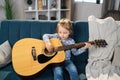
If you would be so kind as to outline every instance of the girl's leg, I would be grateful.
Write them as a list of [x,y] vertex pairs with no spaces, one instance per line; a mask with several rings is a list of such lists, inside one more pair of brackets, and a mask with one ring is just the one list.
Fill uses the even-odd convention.
[[54,75],[54,80],[63,80],[63,75],[62,74],[63,72],[62,67],[58,66],[53,69]]
[[79,78],[76,66],[74,65],[72,61],[68,60],[69,61],[65,61],[65,67],[68,72],[69,72],[70,78],[72,80],[79,80]]

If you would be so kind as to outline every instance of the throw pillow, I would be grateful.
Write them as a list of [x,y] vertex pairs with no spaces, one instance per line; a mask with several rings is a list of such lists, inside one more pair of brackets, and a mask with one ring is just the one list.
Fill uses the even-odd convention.
[[8,41],[9,40],[6,41],[0,45],[0,68],[5,66],[6,65],[11,62],[11,55],[12,57],[11,52],[11,47]]

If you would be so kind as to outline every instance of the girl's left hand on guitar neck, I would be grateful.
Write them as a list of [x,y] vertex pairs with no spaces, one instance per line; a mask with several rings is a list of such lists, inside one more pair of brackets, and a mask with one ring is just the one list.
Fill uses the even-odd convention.
[[82,48],[82,49],[86,49],[90,47],[92,45],[89,43],[85,42],[85,46],[83,47]]

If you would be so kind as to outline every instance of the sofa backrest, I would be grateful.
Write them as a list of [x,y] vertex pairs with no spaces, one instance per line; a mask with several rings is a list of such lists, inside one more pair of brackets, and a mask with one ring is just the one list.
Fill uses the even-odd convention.
[[[10,20],[6,20],[1,22],[0,35],[0,44],[7,40],[9,40],[9,41],[12,47],[14,44],[14,43],[20,39],[25,38],[30,38],[28,37],[33,38],[42,39],[42,35],[46,33],[53,33],[55,32],[56,24],[57,26],[57,21],[26,21]],[[76,42],[80,42],[87,41],[88,39],[88,26],[87,22],[73,22],[73,27],[74,33],[73,35]]]
[[10,21],[2,21],[1,25],[0,34],[1,39],[0,40],[0,44],[4,42],[5,40],[9,40],[9,41],[12,47],[16,41],[23,38],[29,38],[27,37],[34,38],[42,39],[42,35],[45,33],[53,33],[55,32],[55,28],[57,24],[57,22],[50,22],[40,21],[42,22],[38,21],[17,21],[14,20]]

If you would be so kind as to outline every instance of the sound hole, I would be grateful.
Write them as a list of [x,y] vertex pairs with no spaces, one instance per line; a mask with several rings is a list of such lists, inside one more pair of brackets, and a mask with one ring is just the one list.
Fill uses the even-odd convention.
[[38,55],[38,62],[40,63],[44,63],[52,59],[57,53],[56,51],[53,56],[47,56],[43,54]]

